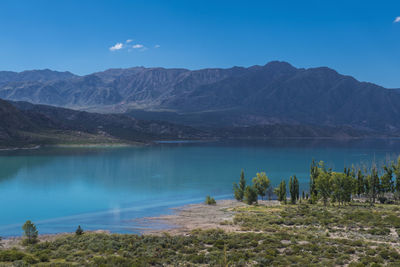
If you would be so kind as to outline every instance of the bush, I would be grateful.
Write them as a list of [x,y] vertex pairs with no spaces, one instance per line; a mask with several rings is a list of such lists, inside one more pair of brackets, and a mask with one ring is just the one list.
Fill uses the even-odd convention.
[[383,197],[379,197],[378,199],[381,204],[385,204],[386,203],[388,199],[387,198],[382,196]]
[[25,255],[23,258],[23,261],[27,264],[29,265],[34,264],[38,262],[37,259],[36,260],[33,256],[29,255]]
[[216,203],[215,199],[213,197],[207,196],[205,202],[205,204],[210,205],[215,205]]
[[80,225],[79,225],[75,232],[77,234],[75,235],[79,235],[78,236],[83,234],[84,232]]
[[36,254],[36,255],[39,260],[39,261],[44,262],[48,262],[50,261],[50,257],[48,253],[48,251],[44,250],[46,251],[42,251]]
[[22,260],[25,256],[26,254],[20,251],[13,249],[11,250],[0,251],[0,262],[11,262],[19,260]]

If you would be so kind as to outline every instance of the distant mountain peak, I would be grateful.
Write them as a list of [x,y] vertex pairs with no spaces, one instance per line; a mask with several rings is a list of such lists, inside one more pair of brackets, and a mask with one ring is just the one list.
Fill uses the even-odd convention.
[[43,82],[59,80],[65,80],[75,78],[79,76],[67,71],[63,72],[56,71],[48,69],[41,69],[39,70],[27,70],[20,72],[0,71],[0,85],[10,82]]
[[265,64],[264,66],[267,67],[272,67],[289,68],[296,68],[289,63],[285,61],[280,61],[274,60],[276,61],[271,61]]

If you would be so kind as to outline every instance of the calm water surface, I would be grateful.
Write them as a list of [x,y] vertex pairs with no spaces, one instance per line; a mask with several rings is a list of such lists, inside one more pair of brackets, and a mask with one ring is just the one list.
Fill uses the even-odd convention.
[[85,229],[107,229],[113,232],[139,232],[148,227],[163,227],[159,225],[149,225],[135,218],[171,213],[171,207],[203,201],[207,194],[220,198],[232,198],[232,183],[239,179],[240,169],[244,169],[248,182],[259,171],[265,171],[275,186],[283,178],[287,179],[295,173],[301,182],[301,190],[307,190],[309,175],[308,170],[312,158],[323,160],[333,169],[342,171],[344,166],[373,162],[382,163],[400,154],[400,140],[364,140],[342,141],[314,140],[289,140],[194,143],[167,143],[144,147],[114,148],[44,148],[36,150],[0,151],[0,236],[21,235],[21,226],[28,218],[36,223],[40,233],[72,232],[79,224]]

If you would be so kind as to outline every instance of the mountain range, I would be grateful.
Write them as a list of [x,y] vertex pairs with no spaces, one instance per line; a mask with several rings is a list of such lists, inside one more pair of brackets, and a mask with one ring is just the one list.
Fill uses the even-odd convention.
[[358,81],[350,76],[342,75],[327,67],[313,68],[296,68],[285,62],[273,61],[263,66],[239,67],[224,69],[215,68],[198,70],[136,67],[125,69],[112,69],[83,76],[75,75],[69,72],[59,72],[48,70],[25,71],[20,73],[10,72],[0,72],[0,98],[15,101],[20,101],[102,113],[121,113],[139,120],[159,120],[195,127],[199,129],[218,129],[218,133],[225,132],[246,133],[270,136],[270,130],[266,135],[263,129],[272,129],[271,127],[307,128],[336,129],[340,132],[352,133],[356,135],[400,135],[400,90],[386,88],[370,83]]

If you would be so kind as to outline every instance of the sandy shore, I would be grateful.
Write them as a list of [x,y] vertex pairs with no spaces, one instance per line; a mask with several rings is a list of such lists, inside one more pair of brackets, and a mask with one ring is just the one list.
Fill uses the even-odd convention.
[[[174,214],[170,215],[164,215],[156,217],[150,217],[141,219],[150,222],[148,223],[162,224],[166,225],[170,228],[157,230],[151,229],[144,230],[142,234],[150,234],[157,235],[165,233],[168,233],[172,235],[188,235],[192,230],[201,228],[202,229],[221,229],[228,232],[240,231],[239,227],[233,225],[233,220],[235,213],[234,209],[237,207],[246,206],[244,203],[233,200],[219,200],[216,205],[197,204],[187,205],[182,207],[174,208]],[[280,205],[278,201],[259,201],[259,205]]]

